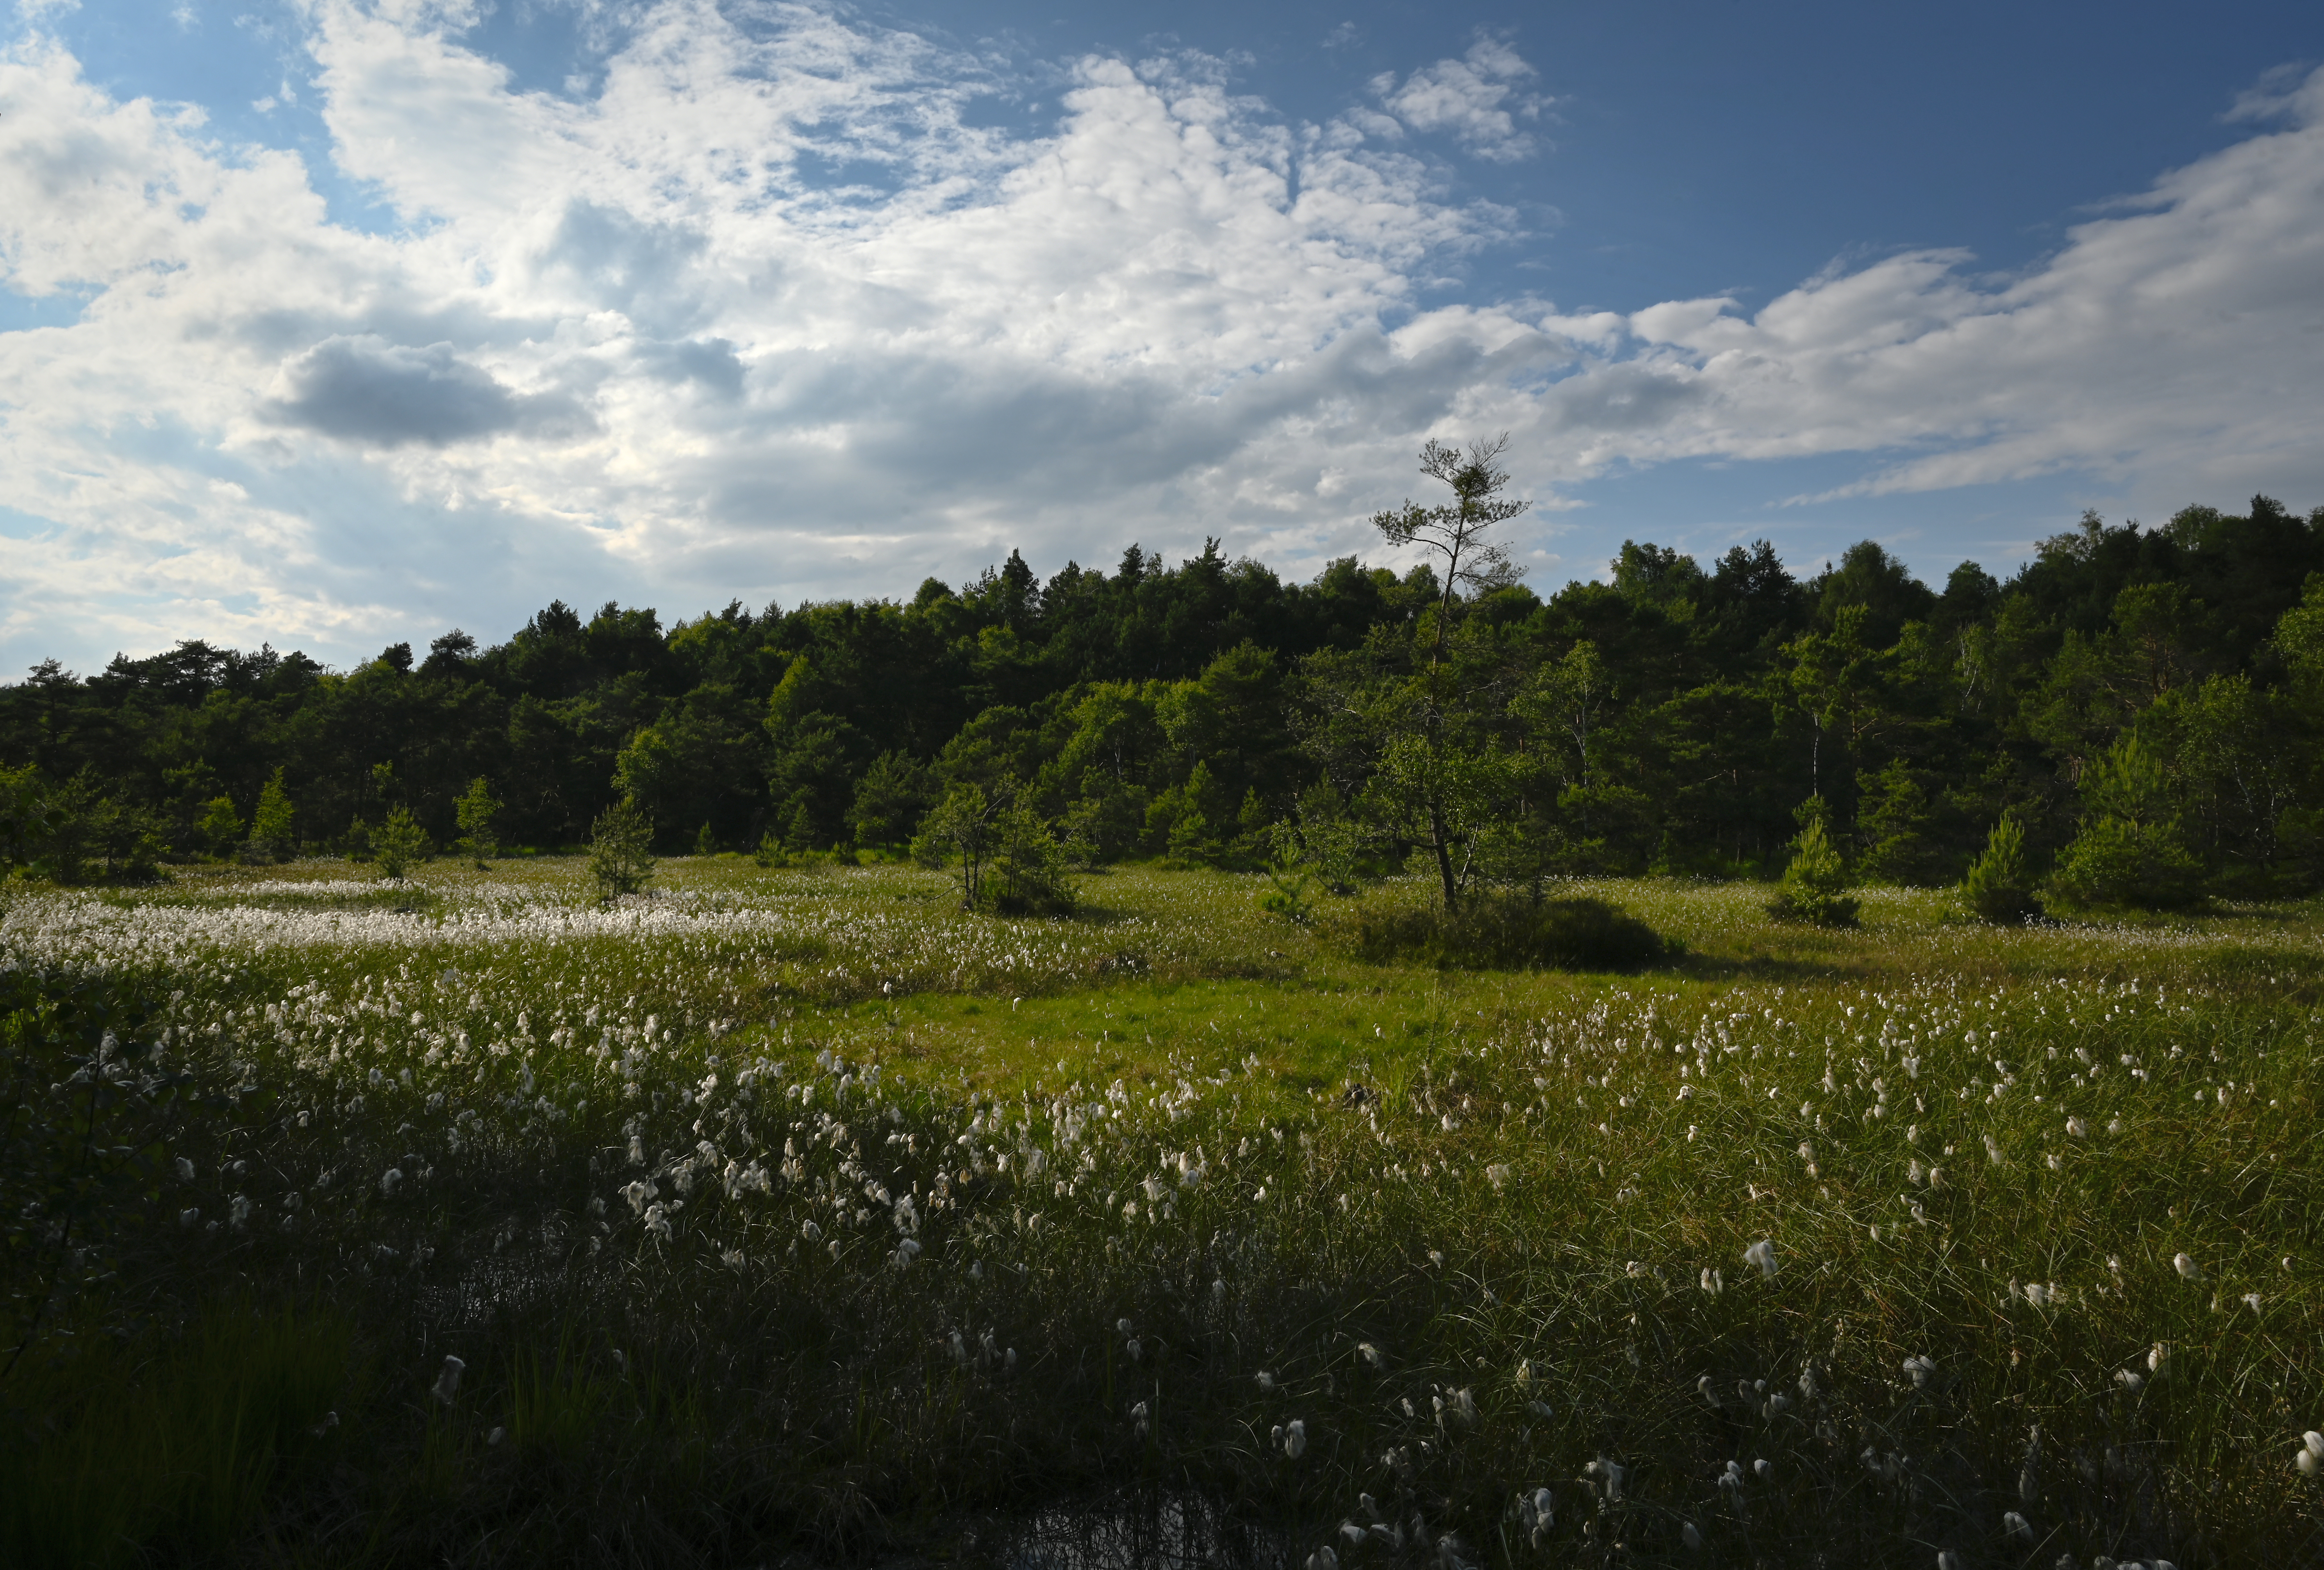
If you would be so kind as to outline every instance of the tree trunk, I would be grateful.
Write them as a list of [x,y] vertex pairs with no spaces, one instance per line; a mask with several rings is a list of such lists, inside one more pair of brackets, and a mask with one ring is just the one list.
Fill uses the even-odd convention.
[[1441,804],[1431,801],[1429,812],[1433,847],[1437,863],[1445,910],[1450,913],[1455,909],[1457,901],[1457,887],[1445,832]]

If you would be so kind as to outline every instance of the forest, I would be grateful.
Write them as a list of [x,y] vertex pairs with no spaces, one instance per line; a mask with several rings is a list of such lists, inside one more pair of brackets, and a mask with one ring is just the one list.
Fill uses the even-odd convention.
[[656,611],[609,603],[587,617],[558,600],[495,645],[456,629],[340,672],[303,655],[187,642],[81,677],[49,660],[0,692],[0,755],[11,790],[45,810],[9,820],[60,882],[144,878],[167,861],[367,853],[378,827],[399,814],[441,846],[484,836],[507,852],[573,847],[612,802],[632,800],[662,852],[754,851],[763,858],[900,851],[956,787],[1011,808],[1053,857],[1080,867],[1148,858],[1231,867],[1302,858],[1340,880],[1414,865],[1456,900],[1468,890],[1575,875],[1772,876],[1812,816],[1862,881],[1927,887],[1957,882],[2002,824],[2021,839],[2027,874],[2089,905],[2304,892],[2324,870],[2324,520],[2258,495],[2240,513],[2190,505],[2156,529],[2087,515],[2004,581],[1967,561],[1932,588],[1871,540],[1801,577],[1763,540],[1708,564],[1656,544],[1626,542],[1606,577],[1540,595],[1508,572],[1437,556],[1401,574],[1346,557],[1305,584],[1207,546],[1174,567],[1132,545],[1111,573],[1070,563],[1044,583],[1019,553],[959,588],[930,577],[908,598],[726,609],[665,626]]

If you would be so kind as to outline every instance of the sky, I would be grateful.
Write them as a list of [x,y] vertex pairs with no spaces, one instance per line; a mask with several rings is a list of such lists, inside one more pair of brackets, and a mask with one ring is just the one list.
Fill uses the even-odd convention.
[[656,605],[669,623],[724,605],[910,596],[926,576],[961,584],[1016,549],[1045,577],[1070,560],[1110,569],[1132,541],[1176,559],[1213,540],[1298,579],[1346,554],[1389,562],[1370,517],[1429,490],[1414,460],[1423,442],[1507,435],[1515,488],[1535,503],[1510,539],[1537,591],[1599,575],[1626,538],[1716,555],[1763,537],[1800,573],[1871,537],[1935,582],[1965,559],[2004,575],[2088,509],[2159,523],[2184,504],[2324,503],[2324,6],[2300,5],[1481,4],[918,1],[849,5],[620,0],[16,0],[0,14],[0,673],[52,657],[85,672],[187,639],[302,651],[341,668],[457,626],[498,642],[550,600]]

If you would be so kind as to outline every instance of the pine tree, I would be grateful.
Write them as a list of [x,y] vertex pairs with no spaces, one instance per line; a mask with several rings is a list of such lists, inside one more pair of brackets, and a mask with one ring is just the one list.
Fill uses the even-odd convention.
[[296,850],[294,808],[286,790],[284,768],[277,767],[264,786],[253,816],[245,854],[254,861],[277,861],[288,859]]
[[1814,797],[1803,807],[1804,827],[1794,843],[1794,854],[1781,878],[1776,897],[1769,907],[1771,914],[1834,927],[1854,925],[1859,910],[1859,900],[1845,892],[1851,886],[1845,864],[1825,828],[1825,808],[1821,797]]
[[372,852],[384,879],[401,880],[412,864],[425,861],[433,852],[433,842],[406,808],[398,807],[391,812],[383,827],[372,835]]
[[1996,924],[2015,923],[2041,912],[2026,867],[2024,827],[2015,812],[2005,815],[1991,830],[1986,848],[1970,868],[1961,888],[1965,900],[1982,919]]
[[481,865],[497,856],[499,846],[494,832],[494,821],[503,804],[492,795],[487,779],[479,775],[472,782],[466,792],[456,803],[456,822],[461,832],[460,847]]

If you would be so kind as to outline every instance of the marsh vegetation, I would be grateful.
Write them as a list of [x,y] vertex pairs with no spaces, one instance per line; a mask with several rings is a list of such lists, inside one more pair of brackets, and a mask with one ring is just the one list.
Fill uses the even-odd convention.
[[0,1536],[11,1563],[736,1565],[913,1556],[1020,1563],[1076,1520],[1133,1559],[1139,1500],[1257,1561],[1321,1565],[1812,1565],[2301,1564],[2319,1554],[2319,1292],[2317,1041],[2324,932],[2313,904],[2226,904],[2167,918],[1995,927],[1945,893],[1866,887],[1852,928],[1773,918],[1766,885],[1622,879],[1557,888],[1643,922],[1658,947],[1562,968],[1454,969],[1365,945],[1433,898],[1425,877],[1271,914],[1266,877],[1143,867],[1078,878],[1074,916],[998,918],[961,910],[955,878],[908,865],[764,867],[734,854],[660,862],[650,893],[601,903],[582,858],[418,867],[389,897],[328,863],[192,871],[149,891],[27,890],[8,905],[7,1286]]

